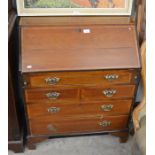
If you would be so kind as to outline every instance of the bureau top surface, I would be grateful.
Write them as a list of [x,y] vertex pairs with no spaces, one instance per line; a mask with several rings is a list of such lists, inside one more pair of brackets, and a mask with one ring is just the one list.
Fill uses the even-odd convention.
[[52,71],[87,70],[114,69],[140,68],[140,62],[139,53],[137,45],[136,33],[134,25],[130,24],[123,25],[113,24],[104,25],[104,24],[99,25],[91,24],[85,24],[83,25],[52,25],[36,26],[38,25],[30,26],[21,26],[21,59],[20,68],[22,72],[35,72]]

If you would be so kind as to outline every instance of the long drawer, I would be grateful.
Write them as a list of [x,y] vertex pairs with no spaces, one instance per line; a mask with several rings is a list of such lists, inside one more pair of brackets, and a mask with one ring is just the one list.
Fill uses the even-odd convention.
[[106,116],[102,118],[96,116],[85,118],[74,118],[70,119],[60,118],[55,121],[56,120],[51,120],[52,116],[50,117],[38,117],[40,118],[30,120],[29,125],[30,123],[30,130],[31,134],[35,135],[39,135],[43,134],[43,135],[47,134],[47,135],[66,134],[92,132],[97,132],[108,131],[125,129],[127,127],[128,117],[127,115],[123,115],[121,116]]
[[55,85],[96,85],[100,85],[119,84],[133,84],[137,81],[135,81],[135,76],[136,78],[137,74],[135,71],[131,70],[109,70],[105,71],[88,71],[66,72],[58,72],[44,73],[40,73],[30,74],[24,77],[28,84],[28,87],[32,87],[30,88],[37,87],[52,87]]
[[113,99],[118,99],[129,98],[133,98],[134,96],[135,89],[135,85],[109,85],[111,86],[101,87],[91,87],[83,88],[81,92],[81,96],[83,97],[80,97],[84,100],[96,100]]
[[40,116],[51,116],[55,117],[64,116],[73,116],[78,115],[76,116],[83,115],[88,115],[86,114],[92,115],[96,114],[111,115],[118,115],[129,114],[131,108],[132,102],[132,100],[118,100],[114,101],[110,101],[94,102],[78,103],[74,102],[68,103],[51,103],[53,104],[45,103],[37,103],[39,104],[33,103],[27,105],[28,115],[29,118],[36,118]]

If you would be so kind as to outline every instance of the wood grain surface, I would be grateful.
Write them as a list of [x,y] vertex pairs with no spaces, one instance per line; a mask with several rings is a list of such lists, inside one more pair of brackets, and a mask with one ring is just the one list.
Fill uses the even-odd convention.
[[[112,86],[100,87],[91,87],[83,88],[81,92],[81,98],[84,100],[90,101],[94,100],[98,101],[96,100],[114,99],[132,98],[134,97],[135,87],[134,85],[126,85],[122,86],[118,85],[117,86],[113,85]],[[108,91],[115,90],[116,92],[116,93],[110,97],[108,97],[104,94],[104,90],[105,92],[106,90],[110,90]]]
[[[59,85],[101,85],[123,84],[135,84],[136,82],[134,78],[137,74],[138,77],[138,72],[135,70],[105,70],[101,71],[82,71],[64,72],[46,72],[42,73],[28,74],[24,75],[25,82],[26,80],[28,84],[27,85],[28,88],[36,88],[47,87],[51,87]],[[60,80],[54,84],[52,85],[48,84],[45,80],[49,78],[59,78]],[[117,76],[116,80],[115,78],[111,80],[106,78],[106,76]]]
[[[116,101],[104,100],[106,101],[94,102],[81,102],[81,103],[73,101],[74,102],[70,102],[52,103],[35,103],[27,104],[28,113],[28,117],[31,119],[36,118],[40,116],[50,116],[55,117],[64,116],[72,116],[77,115],[75,116],[86,115],[100,114],[107,115],[120,115],[124,114],[127,115],[129,114],[132,103],[132,100],[114,100]],[[61,110],[57,112],[51,112],[47,111],[51,108],[58,108]],[[112,109],[110,110],[104,110],[103,107],[107,106],[111,105],[112,105]]]
[[[138,49],[136,39],[136,34],[134,26],[124,25],[88,25],[84,26],[46,26],[42,27],[38,26],[30,27],[23,27],[21,30],[21,72],[31,72],[52,71],[56,71],[79,70],[111,69],[134,68],[139,68],[140,66]],[[91,33],[84,33],[83,30],[87,30]]]
[[[36,102],[34,101],[43,102],[41,101],[52,103],[50,102],[54,102],[69,101],[67,102],[72,101],[78,101],[80,98],[78,89],[73,87],[53,87],[55,88],[52,88],[48,89],[50,88],[36,89],[29,89],[25,90],[25,96],[26,102]],[[47,95],[49,93],[59,93],[59,96],[55,99],[48,98]]]
[[21,17],[19,21],[19,25],[22,26],[44,26],[63,25],[61,26],[68,25],[84,25],[93,24],[97,25],[106,24],[127,24],[125,25],[133,24],[131,17],[127,16],[119,16],[115,17],[111,16],[112,17],[100,16],[94,16],[88,17],[90,16],[84,17],[85,16],[81,17],[77,16],[75,17],[77,18],[69,16],[67,17],[68,16],[64,17],[31,17]]
[[[62,117],[61,119],[61,117],[55,121],[56,120],[51,120],[52,116],[42,117],[38,117],[40,118],[30,120],[30,128],[32,135],[38,135],[42,134],[43,135],[47,134],[51,135],[58,134],[76,133],[83,132],[88,132],[107,131],[117,130],[124,129],[127,127],[128,116],[127,115],[123,115],[121,116],[108,116],[102,117],[94,116],[83,118],[71,118],[66,119]],[[106,127],[101,126],[99,123],[105,121],[111,122],[111,125]]]

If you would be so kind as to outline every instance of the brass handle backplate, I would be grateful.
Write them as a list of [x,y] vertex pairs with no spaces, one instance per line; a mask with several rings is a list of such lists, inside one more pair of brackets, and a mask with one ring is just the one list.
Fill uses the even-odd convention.
[[60,108],[56,107],[51,107],[46,110],[50,113],[56,113],[60,111]]
[[103,121],[98,123],[100,124],[99,125],[103,127],[106,127],[111,126],[111,122],[109,121]]
[[114,74],[112,75],[106,75],[104,76],[106,80],[111,81],[115,80],[119,78],[119,75]]
[[116,94],[117,91],[113,89],[106,89],[108,90],[104,90],[102,93],[107,97],[111,97],[115,94]]
[[60,95],[60,93],[56,92],[49,92],[51,93],[47,93],[46,95],[48,99],[57,99]]
[[103,111],[111,111],[112,110],[114,106],[112,105],[102,105],[101,108]]
[[45,79],[46,84],[50,85],[54,85],[58,83],[60,80],[61,79],[56,77],[50,78],[51,77]]

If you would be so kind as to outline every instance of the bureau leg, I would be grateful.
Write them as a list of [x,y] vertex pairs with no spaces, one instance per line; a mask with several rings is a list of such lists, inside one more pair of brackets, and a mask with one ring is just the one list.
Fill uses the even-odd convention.
[[27,143],[27,146],[29,150],[36,150],[36,145],[32,143]]
[[119,137],[120,144],[121,143],[126,143],[128,141],[129,133],[126,131],[121,131],[123,132],[119,132],[111,133],[111,135]]
[[27,136],[27,145],[28,149],[33,150],[37,149],[36,148],[36,144],[45,140],[49,138],[47,137],[33,137],[29,136],[28,138]]
[[119,141],[121,142],[119,143],[126,143],[128,140],[128,136],[126,137],[120,137]]
[[9,141],[8,145],[8,149],[14,151],[14,153],[23,153],[24,151],[24,147],[23,140],[18,140],[20,141]]

